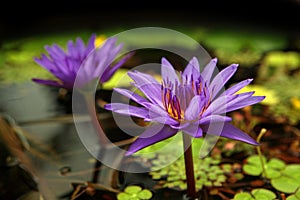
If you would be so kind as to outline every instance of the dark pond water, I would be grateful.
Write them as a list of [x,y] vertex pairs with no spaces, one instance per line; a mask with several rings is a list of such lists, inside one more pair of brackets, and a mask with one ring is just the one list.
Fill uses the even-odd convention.
[[[52,196],[60,196],[68,192],[72,189],[70,182],[83,182],[91,179],[93,163],[93,157],[86,151],[78,137],[72,119],[71,115],[66,115],[64,108],[60,106],[57,101],[58,90],[29,82],[16,85],[1,85],[0,90],[1,97],[0,100],[1,115],[9,118],[15,121],[22,129],[31,147],[26,153],[38,173],[38,179],[43,180],[45,187]],[[64,176],[60,174],[60,170],[70,170],[70,173]]]

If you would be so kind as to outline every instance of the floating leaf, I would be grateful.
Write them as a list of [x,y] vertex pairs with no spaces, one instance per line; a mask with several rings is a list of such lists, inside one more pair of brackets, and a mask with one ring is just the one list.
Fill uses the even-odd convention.
[[143,199],[148,199],[152,198],[152,192],[146,189],[143,189],[139,194],[138,192],[138,196],[139,198],[145,200]]
[[251,192],[255,198],[256,199],[261,200],[265,200],[263,199],[268,200],[275,199],[276,197],[276,196],[272,191],[265,189],[261,188],[259,189],[255,189],[251,191]]
[[122,192],[117,195],[117,199],[120,200],[147,200],[151,198],[152,196],[152,192],[150,190],[146,189],[142,189],[142,187],[134,185],[130,185],[132,186],[127,186],[124,190],[124,192]]
[[243,169],[245,173],[253,176],[259,176],[262,172],[262,167],[258,165],[253,165],[247,164],[243,166]]
[[281,175],[280,171],[275,169],[270,168],[266,170],[266,177],[269,179],[280,177]]
[[126,193],[120,192],[122,193],[117,194],[117,199],[120,200],[131,200],[132,196]]
[[129,186],[125,188],[124,192],[131,194],[135,194],[141,191],[143,189],[139,186],[138,186],[132,185],[134,186]]
[[277,178],[271,179],[271,183],[274,188],[282,192],[289,193],[294,193],[300,186],[300,164],[290,164],[281,172],[282,174],[283,175]]
[[286,165],[282,160],[275,158],[271,158],[266,165],[267,168],[279,169],[283,169],[287,166]]
[[254,200],[256,199],[252,198],[251,194],[250,194],[246,192],[242,192],[238,193],[234,196],[234,200]]
[[298,191],[296,193],[289,196],[288,196],[286,200],[300,200],[300,189],[298,189]]
[[[268,179],[276,178],[282,175],[280,171],[284,169],[286,166],[286,165],[282,160],[275,158],[270,159],[267,163],[265,157],[263,157],[263,161],[265,166],[266,175]],[[262,171],[262,166],[261,161],[258,155],[254,155],[247,158],[246,163],[243,167],[243,169],[245,173],[253,176],[257,176],[261,175]]]
[[233,200],[274,200],[276,197],[275,193],[269,190],[261,188],[259,188],[251,191],[251,194],[246,192],[242,192],[238,193],[235,195]]

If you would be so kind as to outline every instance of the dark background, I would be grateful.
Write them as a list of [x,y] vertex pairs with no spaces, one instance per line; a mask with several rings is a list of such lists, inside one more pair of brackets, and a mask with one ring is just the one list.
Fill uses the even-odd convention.
[[212,26],[220,24],[248,25],[259,28],[270,28],[278,30],[299,33],[299,26],[300,0],[275,0],[271,1],[265,0],[235,1],[168,1],[63,1],[53,0],[55,1],[36,1],[38,2],[26,1],[18,2],[12,1],[6,2],[6,5],[1,6],[0,18],[0,40],[17,38],[25,36],[46,33],[68,31],[85,28],[90,29],[103,29],[111,27],[125,27],[152,26],[183,25],[205,25]]

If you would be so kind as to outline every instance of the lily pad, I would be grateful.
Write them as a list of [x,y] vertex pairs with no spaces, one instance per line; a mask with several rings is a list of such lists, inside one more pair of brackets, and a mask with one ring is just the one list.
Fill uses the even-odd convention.
[[288,196],[286,200],[300,200],[300,189],[297,189],[299,190],[295,193],[289,196]]
[[276,194],[273,192],[269,190],[261,188],[259,188],[251,191],[251,193],[245,192],[238,193],[234,196],[234,200],[274,200],[276,198]]
[[142,187],[135,185],[130,185],[132,186],[127,186],[124,190],[124,192],[122,192],[117,195],[117,199],[120,200],[147,200],[152,198],[152,193],[151,191],[147,189],[143,189]]
[[282,171],[282,175],[281,176],[277,178],[271,179],[271,183],[274,188],[282,192],[289,193],[294,193],[300,186],[300,164],[290,164]]
[[[286,166],[286,164],[281,160],[276,158],[272,158],[268,161],[267,162],[265,157],[264,157],[262,158],[265,166],[266,178],[270,179],[279,177],[280,175],[281,177],[281,170],[283,170]],[[243,167],[244,172],[247,174],[254,176],[258,176],[262,174],[262,166],[261,161],[258,155],[254,155],[249,157],[248,157],[246,162],[247,162]]]

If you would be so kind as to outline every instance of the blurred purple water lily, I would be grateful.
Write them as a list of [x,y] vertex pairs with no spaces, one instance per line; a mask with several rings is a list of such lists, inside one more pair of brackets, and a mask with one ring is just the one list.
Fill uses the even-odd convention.
[[101,83],[106,82],[113,75],[115,71],[123,65],[129,56],[125,56],[112,66],[112,63],[116,58],[122,47],[122,45],[116,46],[116,38],[108,38],[104,44],[100,48],[95,48],[95,42],[96,36],[93,34],[90,38],[86,46],[81,38],[77,38],[75,43],[70,40],[67,44],[67,51],[64,51],[61,47],[56,44],[49,46],[44,46],[49,55],[42,54],[41,58],[34,58],[35,62],[42,66],[54,75],[59,80],[44,80],[35,78],[31,79],[35,82],[42,84],[69,89],[72,89],[75,81],[75,80],[79,82],[75,85],[81,87],[93,80],[99,79]]
[[119,103],[106,104],[105,108],[114,112],[121,114],[142,118],[146,121],[153,122],[131,145],[127,151],[127,155],[132,154],[143,148],[168,138],[174,135],[181,130],[186,134],[196,138],[201,137],[206,133],[241,141],[257,146],[257,142],[247,134],[230,124],[231,118],[225,115],[228,112],[242,108],[262,101],[266,97],[262,96],[253,96],[254,92],[249,92],[238,94],[235,93],[250,83],[252,79],[245,80],[238,83],[223,92],[224,86],[237,70],[238,64],[232,64],[224,69],[213,78],[213,73],[216,68],[217,59],[212,59],[205,67],[201,74],[197,58],[193,58],[186,67],[184,71],[177,74],[173,67],[167,59],[163,58],[161,70],[162,76],[162,83],[160,83],[150,75],[136,71],[127,73],[134,81],[133,85],[141,91],[145,97],[143,97],[127,89],[115,88],[115,91],[129,98],[141,106],[136,106]]

